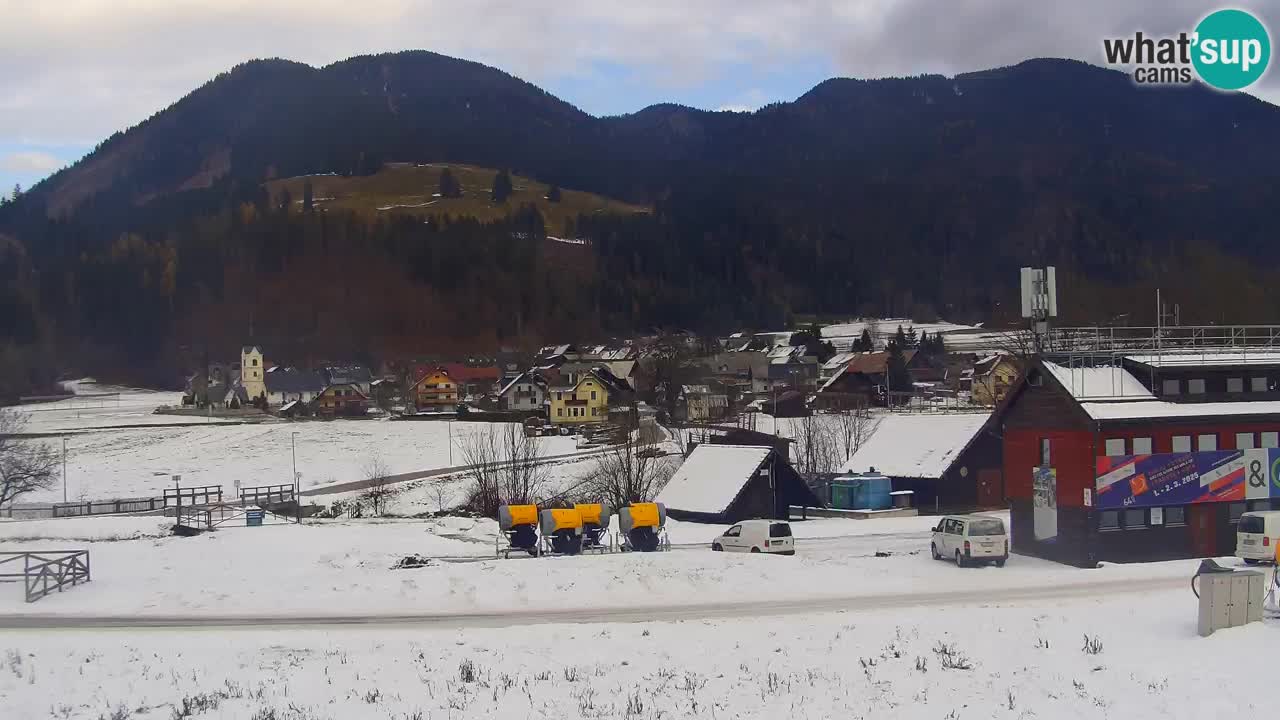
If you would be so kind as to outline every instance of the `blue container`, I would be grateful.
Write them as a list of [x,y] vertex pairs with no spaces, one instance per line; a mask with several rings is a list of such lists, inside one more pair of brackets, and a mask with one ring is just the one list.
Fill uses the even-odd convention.
[[251,527],[256,526],[262,526],[265,513],[265,510],[256,509],[246,511],[246,525]]
[[860,510],[884,510],[892,507],[892,499],[890,495],[892,488],[892,481],[888,477],[878,473],[864,473],[836,478],[831,483],[831,507],[837,509]]

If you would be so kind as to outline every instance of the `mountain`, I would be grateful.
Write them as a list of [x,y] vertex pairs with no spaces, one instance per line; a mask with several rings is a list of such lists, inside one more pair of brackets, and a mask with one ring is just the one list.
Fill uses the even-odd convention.
[[[1272,209],[1280,206],[1280,109],[1253,98],[1192,87],[1140,87],[1123,74],[1073,61],[1042,59],[960,76],[825,81],[794,101],[743,114],[659,104],[625,116],[596,118],[522,80],[492,68],[423,51],[358,57],[321,68],[278,60],[248,62],[215,79],[0,209],[0,232],[19,250],[0,255],[0,271],[15,279],[0,302],[17,310],[11,343],[41,338],[62,358],[92,357],[118,368],[181,366],[184,355],[234,345],[250,336],[304,357],[345,352],[372,356],[470,349],[663,325],[713,330],[740,324],[779,326],[797,312],[941,315],[1012,320],[1017,266],[1056,263],[1067,322],[1105,322],[1123,313],[1142,323],[1156,286],[1182,305],[1184,322],[1273,321],[1277,307]],[[592,193],[653,211],[558,214],[549,228],[543,211],[506,202],[470,219],[425,207],[386,218],[337,207],[304,212],[278,202],[283,179],[316,174],[375,178],[385,163],[448,164],[510,169],[534,182]],[[547,232],[590,242],[574,246],[540,240]]]

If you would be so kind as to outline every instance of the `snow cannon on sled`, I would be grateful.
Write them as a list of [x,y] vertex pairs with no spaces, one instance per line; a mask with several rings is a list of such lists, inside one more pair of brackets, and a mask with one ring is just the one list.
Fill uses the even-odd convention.
[[660,503],[634,503],[619,510],[619,528],[621,536],[621,550],[626,551],[650,552],[669,549],[670,544],[665,531],[666,513],[665,506]]
[[[518,550],[533,555],[538,555],[538,527],[539,517],[536,505],[503,505],[499,507],[498,516],[500,531],[497,537],[496,551],[499,556],[508,557],[512,551]],[[502,547],[503,538],[506,542],[506,547]]]
[[608,533],[611,513],[609,505],[602,503],[594,504],[575,504],[574,508],[581,517],[583,525],[583,549],[603,551],[612,549],[611,537]]
[[540,515],[540,526],[543,545],[543,551],[556,554],[575,555],[581,552],[583,545],[583,520],[577,509],[543,509]]

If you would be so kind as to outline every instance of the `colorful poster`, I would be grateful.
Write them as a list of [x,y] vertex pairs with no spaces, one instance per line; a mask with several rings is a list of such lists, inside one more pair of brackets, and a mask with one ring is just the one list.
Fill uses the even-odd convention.
[[1033,471],[1033,527],[1036,540],[1045,540],[1056,538],[1058,514],[1057,509],[1057,486],[1056,469],[1048,467],[1035,467]]
[[1280,449],[1261,449],[1159,454],[1097,458],[1095,505],[1100,509],[1120,509],[1130,507],[1153,507],[1211,502],[1233,502],[1280,495]]

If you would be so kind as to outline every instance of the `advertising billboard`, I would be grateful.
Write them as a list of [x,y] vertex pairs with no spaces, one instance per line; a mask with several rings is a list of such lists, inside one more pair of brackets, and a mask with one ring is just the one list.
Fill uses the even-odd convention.
[[1280,449],[1253,449],[1104,457],[1097,458],[1095,493],[1095,506],[1100,509],[1121,509],[1131,507],[1153,507],[1211,502],[1231,502],[1280,496]]

